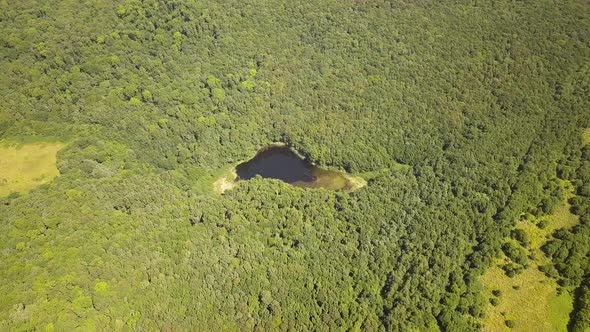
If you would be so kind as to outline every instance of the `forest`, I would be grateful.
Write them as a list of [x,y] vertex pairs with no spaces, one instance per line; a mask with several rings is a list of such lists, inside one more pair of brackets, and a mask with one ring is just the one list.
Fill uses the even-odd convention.
[[[531,240],[514,226],[523,220],[550,215],[566,199],[579,224],[552,231],[540,249],[547,263],[538,268],[573,298],[566,331],[590,330],[590,90],[590,3],[584,0],[540,1],[326,0],[315,1],[257,0],[0,0],[0,249],[0,331],[306,331],[310,330],[383,331],[488,331],[485,321],[490,301],[479,278],[502,256],[511,262],[502,267],[507,276],[516,276],[533,263],[525,248]],[[367,184],[355,191],[302,188],[277,180],[255,177],[221,193],[213,189],[215,181],[260,149],[276,142],[284,143],[313,164],[362,178]],[[505,329],[519,330],[519,322],[507,319]],[[572,198],[565,194],[562,183],[572,183]]]

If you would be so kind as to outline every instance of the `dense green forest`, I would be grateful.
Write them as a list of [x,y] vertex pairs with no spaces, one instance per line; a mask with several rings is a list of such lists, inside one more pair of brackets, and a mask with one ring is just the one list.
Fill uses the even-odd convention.
[[[542,269],[575,295],[569,327],[574,332],[590,329],[590,146],[582,144],[582,131],[590,126],[590,5],[586,0],[538,1],[323,0],[319,1],[180,0],[72,1],[0,0],[0,140],[7,142],[59,142],[65,145],[57,154],[58,177],[27,192],[14,192],[0,199],[0,331],[138,330],[142,331],[227,330],[419,330],[470,331],[480,329],[486,302],[478,277],[502,251],[524,265],[527,258],[504,242],[522,214],[545,215],[562,201],[561,180],[574,183],[573,212],[581,217],[578,227],[557,231],[542,249],[553,261]],[[355,192],[300,188],[275,180],[255,178],[219,195],[211,185],[222,172],[273,141],[286,143],[315,164],[364,177],[369,184]]]

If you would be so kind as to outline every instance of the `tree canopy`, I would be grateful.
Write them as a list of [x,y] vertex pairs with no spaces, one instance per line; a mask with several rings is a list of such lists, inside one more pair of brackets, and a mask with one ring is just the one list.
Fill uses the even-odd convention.
[[[576,229],[557,231],[545,249],[562,283],[577,288],[572,330],[581,331],[590,323],[589,277],[590,147],[582,147],[582,130],[590,127],[590,6],[585,1],[456,1],[268,1],[234,0],[0,1],[0,140],[59,141],[66,145],[57,155],[59,177],[28,192],[0,197],[0,329],[5,330],[284,330],[342,329],[470,331],[479,328],[486,302],[477,278],[501,250],[523,265],[527,257],[505,241],[521,213],[548,214],[561,199],[560,179],[571,179],[577,191],[572,203],[582,222]],[[286,143],[317,165],[343,170],[366,178],[369,184],[355,192],[297,188],[279,181],[254,178],[219,196],[211,187],[216,175],[273,141]]]

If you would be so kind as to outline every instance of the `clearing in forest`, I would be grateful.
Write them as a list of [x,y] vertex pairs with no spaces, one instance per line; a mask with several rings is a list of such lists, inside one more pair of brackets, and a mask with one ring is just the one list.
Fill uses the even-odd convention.
[[[488,304],[487,313],[483,327],[483,331],[567,331],[567,325],[570,313],[573,308],[573,300],[571,295],[568,291],[564,291],[559,294],[557,290],[558,286],[555,280],[546,276],[539,270],[536,262],[531,262],[530,266],[513,278],[506,276],[503,270],[497,264],[488,269],[481,279],[484,284],[486,297],[493,298],[492,291],[497,290],[501,292],[498,306]],[[511,330],[506,324],[507,319],[513,321],[515,325]]]
[[234,188],[236,184],[237,174],[235,170],[236,169],[232,167],[232,168],[225,172],[223,174],[220,178],[213,183],[214,188],[215,192],[219,193],[223,193],[227,190],[233,189]]
[[[531,218],[517,222],[516,229],[523,229],[530,238],[530,244],[525,248],[530,258],[528,267],[512,278],[508,277],[500,267],[510,260],[503,255],[481,278],[485,291],[485,296],[491,299],[486,309],[487,314],[483,324],[483,331],[566,331],[570,313],[573,308],[573,299],[571,293],[564,289],[559,291],[557,282],[539,270],[539,266],[551,263],[540,249],[555,230],[572,227],[578,223],[578,218],[570,212],[570,206],[567,200],[572,196],[572,189],[571,184],[566,182],[564,186],[566,193],[563,203],[557,208],[553,214],[535,219]],[[544,221],[546,226],[542,229],[536,225]],[[508,327],[505,321],[512,321],[513,327]],[[495,297],[496,305],[490,304]],[[494,291],[497,295],[499,290],[500,296],[495,296]]]
[[56,154],[64,145],[60,143],[43,143],[25,144],[19,145],[6,142],[0,142],[0,197],[6,196],[13,192],[25,192],[35,187],[48,182],[60,174],[56,166]]

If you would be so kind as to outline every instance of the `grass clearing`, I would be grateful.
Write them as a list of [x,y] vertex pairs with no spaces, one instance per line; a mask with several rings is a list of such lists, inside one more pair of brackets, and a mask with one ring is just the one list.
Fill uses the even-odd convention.
[[26,192],[42,184],[50,182],[54,178],[60,174],[56,166],[56,154],[64,145],[61,143],[47,143],[17,144],[6,142],[0,143],[0,197],[6,196],[13,192]]
[[367,185],[368,182],[363,178],[359,176],[354,176],[343,173],[343,176],[349,181],[350,185],[350,189],[346,190],[349,192],[353,192],[358,190],[362,188]]
[[[568,203],[566,198],[564,202],[560,205],[552,215],[548,216],[543,216],[534,220],[525,220],[519,221],[516,225],[515,229],[523,229],[530,237],[531,242],[529,248],[530,251],[535,251],[540,250],[540,247],[550,238],[552,233],[558,229],[566,228],[570,228],[574,226],[579,222],[578,217],[570,212],[570,204]],[[547,226],[543,229],[539,228],[537,224],[545,220]]]
[[[523,229],[530,237],[530,245],[526,248],[531,259],[529,266],[522,273],[511,278],[506,276],[501,266],[508,262],[508,258],[503,257],[490,267],[480,279],[484,286],[486,298],[493,298],[492,290],[500,290],[502,294],[499,298],[499,303],[496,307],[490,303],[486,309],[487,315],[483,323],[483,331],[566,331],[570,313],[573,308],[573,299],[571,293],[565,289],[558,295],[558,284],[555,280],[544,275],[538,268],[550,262],[540,249],[554,231],[558,229],[572,227],[579,222],[578,217],[571,213],[568,200],[573,194],[573,188],[569,182],[564,181],[563,185],[566,193],[562,204],[555,210],[553,214],[535,219],[531,217],[526,220],[519,221],[516,226],[517,229]],[[505,323],[506,320],[513,320],[516,325],[512,328],[508,328]],[[546,221],[546,226],[543,230],[536,225],[542,221]]]
[[569,314],[573,309],[573,298],[572,294],[568,291],[563,291],[560,295],[554,296],[550,298],[549,302],[548,315],[549,313],[548,319],[552,324],[551,326],[553,331],[567,330],[567,326],[569,322]]
[[[512,278],[507,277],[504,272],[499,266],[505,261],[503,259],[487,270],[481,279],[485,287],[485,295],[489,298],[493,297],[492,290],[500,290],[499,304],[495,307],[488,303],[487,314],[483,326],[483,331],[567,331],[567,323],[569,319],[569,314],[573,307],[573,300],[568,291],[558,295],[556,281],[544,275],[534,262],[520,274]],[[505,320],[513,320],[516,325],[511,329],[505,325]]]
[[221,194],[225,192],[227,190],[229,190],[235,187],[237,183],[236,182],[237,177],[238,177],[236,172],[235,167],[231,168],[225,172],[223,174],[220,178],[213,183],[214,191]]

